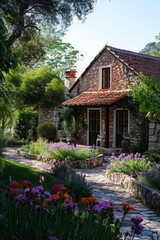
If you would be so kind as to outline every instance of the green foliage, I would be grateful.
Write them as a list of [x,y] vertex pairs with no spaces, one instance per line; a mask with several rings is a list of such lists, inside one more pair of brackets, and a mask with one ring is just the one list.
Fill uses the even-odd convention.
[[148,159],[149,161],[157,163],[160,163],[160,154],[153,152],[145,152],[144,154]]
[[15,133],[19,139],[29,140],[34,140],[36,136],[35,129],[37,125],[37,113],[32,110],[34,109],[27,107],[29,108],[26,108],[22,111],[19,112],[19,115],[16,122],[15,127],[14,126]]
[[158,41],[156,42],[151,42],[146,45],[145,48],[140,51],[141,53],[148,54],[154,56],[160,57],[160,33],[154,38]]
[[91,187],[87,182],[85,179],[85,176],[82,176],[82,175],[75,172],[71,167],[66,164],[62,164],[55,166],[51,171],[51,175],[53,176],[54,180],[53,179],[54,184],[58,184],[59,183],[63,184],[67,187],[68,191],[68,192],[73,198],[75,202],[79,202],[80,201],[82,197],[91,197],[92,195],[92,191]]
[[144,142],[140,141],[138,142],[133,144],[132,142],[129,146],[129,151],[130,153],[134,153],[134,154],[138,152],[139,153],[143,154],[148,148],[148,147]]
[[69,70],[67,69],[72,69],[76,68],[76,67],[75,63],[84,55],[80,54],[79,55],[79,51],[74,49],[74,48],[70,43],[66,43],[64,42],[58,37],[53,38],[49,36],[45,36],[47,37],[44,37],[45,50],[46,52],[45,61],[49,67],[50,69],[54,69],[58,71],[62,77],[64,75],[64,71]]
[[64,82],[60,78],[57,73],[49,71],[48,67],[44,66],[41,66],[40,68],[28,71],[25,73],[21,75],[23,80],[22,86],[21,88],[23,99],[24,104],[25,104],[33,106],[35,104],[41,103],[43,105],[47,107],[52,107],[57,106],[63,101],[64,97]]
[[40,35],[34,28],[28,28],[30,29],[26,29],[25,35],[16,41],[14,45],[13,52],[18,56],[21,61],[25,66],[25,68],[31,68],[35,67],[36,63],[40,62],[40,60],[44,58],[45,54],[43,38]]
[[16,180],[17,178],[20,182],[21,181],[25,179],[30,179],[31,183],[34,185],[38,185],[41,176],[44,176],[45,182],[44,181],[44,186],[48,189],[52,188],[53,178],[49,173],[45,172],[42,171],[37,168],[34,168],[18,162],[8,159],[2,159],[4,160],[5,168],[5,173],[1,177],[0,179],[2,184],[9,184],[10,182],[10,176],[12,180]]
[[60,103],[64,101],[64,82],[59,79],[55,78],[53,78],[51,82],[46,84],[45,89],[45,96],[43,102],[44,105],[47,106],[57,106],[57,103]]
[[49,31],[53,33],[56,28],[60,27],[66,29],[70,25],[75,15],[79,20],[85,19],[86,15],[92,11],[94,6],[95,0],[85,0],[87,1],[79,0],[76,1],[72,0],[68,1],[58,0],[48,0],[47,2],[42,0],[37,0],[36,2],[26,1],[25,2],[14,0],[13,1],[7,0],[1,0],[1,5],[0,12],[1,16],[5,16],[5,19],[9,26],[11,34],[8,41],[11,46],[18,39],[25,36],[28,30],[33,28],[37,30],[43,26],[49,27]]
[[43,138],[45,138],[50,141],[52,140],[53,141],[55,139],[56,135],[56,128],[53,123],[49,122],[44,122],[40,124],[39,125],[37,128],[38,137]]
[[148,170],[152,168],[154,164],[150,162],[143,156],[142,156],[138,153],[134,154],[132,154],[126,155],[127,154],[122,154],[118,157],[115,157],[113,154],[110,159],[111,163],[107,166],[108,171],[111,173],[117,172],[126,174],[131,175],[135,177],[139,175],[139,173],[143,170]]
[[27,147],[23,146],[25,147],[20,149],[23,150],[25,150],[25,152],[28,148],[28,152],[31,154],[37,154],[43,156],[47,156],[48,154],[47,150],[48,142],[46,139],[40,138],[37,141],[30,143],[31,144]]
[[0,157],[0,170],[5,168],[5,163],[4,158]]
[[0,156],[1,156],[3,152],[6,145],[6,141],[4,137],[0,134]]
[[4,24],[3,20],[0,17],[0,81],[4,80],[4,74],[2,73],[9,73],[10,70],[14,70],[17,66],[19,63],[19,61],[17,57],[12,53],[7,41],[7,29],[5,25]]
[[91,152],[83,149],[80,149],[75,151],[75,149],[69,149],[63,148],[61,149],[56,149],[52,150],[50,154],[51,158],[55,159],[68,160],[72,161],[77,160],[83,160],[85,159],[90,158],[94,155]]
[[160,107],[160,82],[159,84],[154,76],[146,76],[142,74],[141,73],[137,79],[136,84],[131,84],[130,87],[132,95],[135,100],[139,102],[140,110],[142,112],[150,113],[150,116],[159,121],[160,121],[160,110],[159,105]]
[[75,119],[73,116],[70,120],[64,119],[62,123],[62,128],[64,132],[68,138],[72,138],[75,137],[76,129],[77,128]]
[[148,171],[142,171],[141,174],[138,175],[138,179],[139,181],[144,183],[159,190],[160,190],[160,168],[157,166],[154,167]]

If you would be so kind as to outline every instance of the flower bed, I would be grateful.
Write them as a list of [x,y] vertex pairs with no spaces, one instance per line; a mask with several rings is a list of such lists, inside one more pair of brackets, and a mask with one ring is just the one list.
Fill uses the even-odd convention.
[[[63,184],[57,184],[53,186],[51,191],[45,191],[43,184],[44,180],[43,176],[40,180],[40,186],[32,186],[29,180],[25,180],[21,183],[16,181],[12,181],[9,186],[6,187],[0,191],[0,201],[1,205],[0,212],[0,235],[2,240],[11,239],[20,239],[51,240],[81,240],[85,239],[100,240],[122,240],[121,227],[127,213],[135,209],[127,203],[120,204],[123,211],[122,219],[116,219],[114,215],[114,211],[111,203],[108,200],[98,203],[94,197],[82,198],[78,203],[74,201],[73,197],[68,194],[68,190]],[[139,215],[131,218],[132,225],[131,227],[131,231],[125,239],[129,240],[133,240],[135,235],[139,235],[143,229],[141,223],[143,220]]]
[[[44,140],[40,140],[36,142],[37,146],[36,147],[34,142],[27,150],[29,152],[24,152],[25,148],[25,147],[17,151],[18,154],[23,156],[29,159],[37,160],[38,161],[42,161],[51,164],[55,166],[62,163],[68,163],[71,167],[76,168],[82,169],[83,168],[92,168],[103,165],[104,159],[104,155],[99,153],[98,149],[94,149],[80,148],[79,147],[75,148],[73,145],[69,145],[65,143],[50,144],[46,144]],[[43,155],[43,151],[45,156],[44,156],[40,154],[42,152]],[[43,144],[43,149],[42,146],[42,142]],[[34,144],[34,149],[33,147]]]
[[[124,188],[132,195],[136,198],[140,199],[143,203],[160,214],[160,191],[154,187],[156,185],[153,185],[156,179],[159,179],[159,173],[158,169],[159,165],[158,165],[153,162],[148,161],[148,159],[141,155],[137,153],[138,154],[132,155],[134,154],[127,155],[123,154],[116,158],[113,154],[111,157],[109,166],[107,166],[106,177],[113,181],[115,183],[120,185]],[[150,185],[145,184],[144,182],[140,182],[140,180],[147,180],[144,178],[147,178]],[[157,186],[159,187],[158,183],[157,181]]]

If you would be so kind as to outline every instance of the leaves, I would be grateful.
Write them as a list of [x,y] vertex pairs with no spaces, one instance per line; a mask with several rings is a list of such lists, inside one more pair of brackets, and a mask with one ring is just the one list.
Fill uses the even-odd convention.
[[132,95],[135,100],[139,102],[140,111],[143,112],[150,113],[151,117],[155,118],[156,120],[160,121],[160,107],[159,109],[160,103],[160,84],[155,77],[156,76],[145,76],[144,74],[140,74],[137,79],[136,83],[131,84],[130,87]]

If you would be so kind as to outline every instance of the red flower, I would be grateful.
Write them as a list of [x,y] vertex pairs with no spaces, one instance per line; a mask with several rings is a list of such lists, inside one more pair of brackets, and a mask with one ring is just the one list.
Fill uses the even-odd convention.
[[20,186],[20,183],[14,180],[14,182],[13,180],[10,184],[11,187],[16,187]]
[[28,180],[24,180],[22,183],[22,187],[24,188],[28,188],[30,186],[31,182]]
[[55,184],[52,188],[53,191],[56,192],[65,191],[68,189],[62,184]]
[[128,203],[121,203],[120,205],[122,206],[125,211],[130,212],[128,211],[133,211],[134,209],[134,207]]
[[12,198],[15,197],[15,196],[20,194],[21,192],[21,190],[17,187],[13,187],[15,188],[11,188],[9,192],[9,196]]

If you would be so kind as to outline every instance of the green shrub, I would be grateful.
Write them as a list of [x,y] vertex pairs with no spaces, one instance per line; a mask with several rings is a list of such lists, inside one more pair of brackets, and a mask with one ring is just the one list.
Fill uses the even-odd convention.
[[34,112],[32,108],[25,108],[24,110],[20,112],[14,129],[15,131],[16,136],[20,139],[24,139],[29,141],[37,139],[36,138],[36,132],[35,130],[37,126],[38,120],[37,113]]
[[145,143],[143,144],[144,143],[140,141],[140,142],[132,144],[132,142],[129,146],[129,152],[135,154],[135,153],[139,153],[143,154],[147,149],[148,148]]
[[148,159],[148,160],[153,162],[160,163],[160,154],[153,152],[145,152],[144,154]]
[[47,156],[48,154],[48,141],[46,139],[40,138],[36,141],[35,142],[31,142],[30,144],[22,146],[21,149],[23,151],[31,154],[35,154],[43,156]]
[[55,139],[56,135],[56,129],[53,123],[49,122],[44,122],[40,124],[39,125],[37,128],[38,137],[45,138],[50,141],[53,141]]
[[52,169],[51,173],[54,178],[54,184],[60,183],[65,185],[67,187],[68,191],[69,194],[73,196],[74,199],[77,203],[83,197],[90,197],[92,194],[92,190],[90,185],[86,182],[85,177],[80,174],[76,173],[71,167],[66,164],[60,164],[62,165],[58,165],[53,168]]

